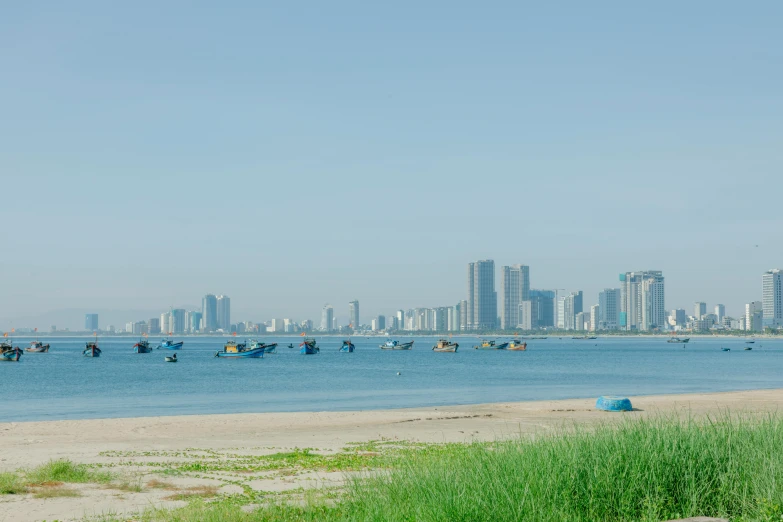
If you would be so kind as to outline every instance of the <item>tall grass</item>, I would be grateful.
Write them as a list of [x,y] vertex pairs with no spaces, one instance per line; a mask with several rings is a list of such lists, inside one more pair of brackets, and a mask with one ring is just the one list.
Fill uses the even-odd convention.
[[52,460],[31,470],[26,473],[26,478],[31,484],[54,483],[60,482],[67,483],[109,483],[114,477],[111,473],[94,471],[84,464],[76,464],[68,460]]

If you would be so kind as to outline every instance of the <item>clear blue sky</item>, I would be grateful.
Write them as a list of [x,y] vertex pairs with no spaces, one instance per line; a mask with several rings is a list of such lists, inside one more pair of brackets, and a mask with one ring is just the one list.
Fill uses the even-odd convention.
[[779,2],[567,2],[557,3],[491,2],[288,2],[266,7],[259,2],[71,2],[6,4],[0,21],[0,188],[3,194],[4,249],[0,262],[0,322],[61,308],[154,309],[197,303],[205,292],[230,294],[236,319],[317,318],[325,301],[347,316],[347,301],[358,298],[365,316],[402,307],[447,305],[465,297],[466,262],[491,257],[498,264],[529,263],[533,288],[584,289],[589,304],[625,270],[661,269],[667,278],[667,307],[691,306],[694,300],[725,303],[732,314],[760,295],[760,272],[783,265],[781,202],[783,135],[783,4]]

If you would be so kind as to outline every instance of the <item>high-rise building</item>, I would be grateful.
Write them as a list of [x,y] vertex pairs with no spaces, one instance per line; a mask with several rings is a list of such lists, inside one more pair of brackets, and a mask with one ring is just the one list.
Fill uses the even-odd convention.
[[446,332],[448,329],[448,321],[449,307],[438,307],[432,309],[432,313],[431,318],[432,318],[431,327],[432,330],[438,332]]
[[98,314],[85,314],[85,330],[91,332],[98,331],[99,327],[98,318]]
[[377,330],[381,331],[386,329],[386,317],[383,315],[379,315],[377,318]]
[[399,310],[396,312],[396,316],[397,322],[396,329],[401,330],[403,330],[405,326],[405,314],[404,310]]
[[590,308],[590,314],[589,318],[590,322],[590,331],[595,332],[598,328],[600,320],[600,305],[592,305]]
[[359,303],[357,299],[353,301],[349,302],[349,322],[351,326],[354,330],[359,329],[360,325],[360,316]]
[[565,315],[565,297],[559,297],[557,301],[556,327],[561,330],[565,328],[565,323],[564,319]]
[[714,308],[714,312],[716,317],[717,317],[717,323],[722,325],[723,319],[725,316],[725,305],[721,304],[716,304]]
[[497,294],[495,290],[495,273],[493,260],[482,260],[468,264],[468,329],[475,330],[495,329],[497,321]]
[[172,326],[171,321],[171,312],[163,312],[160,317],[160,322],[161,332],[166,335],[170,334],[172,333],[171,326]]
[[575,315],[574,330],[582,331],[589,329],[587,325],[589,322],[589,312],[582,311]]
[[467,321],[469,316],[468,307],[468,300],[461,300],[459,303],[459,310],[460,314],[459,323],[459,327],[461,331],[468,329],[468,325]]
[[752,331],[756,332],[763,331],[763,320],[764,322],[763,303],[760,301],[755,301],[745,305],[745,329],[748,331]]
[[671,311],[671,316],[673,320],[675,326],[681,326],[679,327],[685,326],[686,322],[686,309],[675,309]]
[[185,332],[186,328],[186,324],[185,320],[186,310],[182,309],[172,309],[170,313],[171,313],[171,324],[170,331],[175,334],[181,334]]
[[201,328],[202,312],[198,311],[187,311],[185,319],[186,331],[190,333],[197,333]]
[[532,300],[523,300],[518,307],[518,327],[523,330],[528,331],[535,329],[538,322],[538,317],[536,316],[537,310]]
[[510,329],[515,328],[520,324],[519,317],[519,304],[530,299],[529,267],[525,265],[514,265],[501,267],[501,285],[502,293],[501,320],[500,329]]
[[203,321],[202,329],[206,332],[213,332],[218,329],[217,312],[217,296],[210,294],[206,294],[202,300],[202,323]]
[[152,318],[148,320],[148,324],[149,334],[159,334],[161,333],[161,329],[160,318],[155,317],[157,318]]
[[775,328],[783,325],[783,272],[779,269],[773,269],[764,273],[762,277],[762,290],[763,320],[764,326]]
[[284,319],[272,319],[271,322],[271,332],[277,333],[281,333],[285,332],[285,323]]
[[573,292],[563,298],[562,314],[563,320],[563,329],[568,330],[582,330],[584,325],[577,324],[577,315],[583,312],[583,291],[576,291],[578,292]]
[[701,319],[707,312],[707,304],[704,302],[694,302],[694,318],[697,320]]
[[530,290],[529,295],[529,299],[532,307],[531,314],[532,321],[531,325],[531,329],[544,328],[550,328],[555,326],[555,315],[556,305],[555,300],[556,292],[551,290]]
[[617,330],[619,326],[620,298],[620,289],[605,289],[599,293],[599,315],[597,324],[591,323],[595,330]]
[[620,275],[621,286],[620,291],[620,329],[627,330],[647,331],[658,328],[663,328],[667,322],[665,307],[664,276],[661,271],[643,271],[639,272],[628,272]]
[[216,297],[217,304],[216,308],[217,322],[217,328],[226,331],[230,330],[231,323],[230,300],[228,296],[221,295]]
[[333,327],[334,317],[334,310],[332,306],[327,304],[322,308],[321,323],[320,330],[327,332],[331,331]]

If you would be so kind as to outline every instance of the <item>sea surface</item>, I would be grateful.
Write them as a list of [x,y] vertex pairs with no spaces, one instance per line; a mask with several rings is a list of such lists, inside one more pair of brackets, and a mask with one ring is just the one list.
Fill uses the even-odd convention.
[[[783,388],[783,340],[757,339],[751,351],[744,351],[745,339],[695,338],[688,345],[666,343],[664,338],[601,338],[591,340],[551,337],[545,340],[529,340],[527,352],[473,350],[477,337],[453,337],[461,345],[457,353],[432,353],[435,337],[398,337],[399,341],[416,340],[412,351],[387,351],[378,349],[384,338],[353,337],[355,353],[338,353],[341,338],[319,337],[320,355],[300,355],[297,349],[287,349],[289,342],[298,345],[300,337],[262,338],[266,342],[279,342],[277,354],[268,354],[262,359],[220,359],[213,357],[226,338],[186,337],[177,364],[165,363],[163,357],[173,352],[158,349],[149,354],[134,354],[131,347],[137,340],[126,337],[98,338],[103,354],[100,358],[85,358],[80,354],[88,338],[51,338],[41,339],[53,346],[48,354],[25,353],[18,363],[0,362],[0,381],[4,392],[0,407],[0,422],[255,412],[363,410],[481,403],[595,397],[608,394],[637,395]],[[14,337],[13,345],[27,346],[31,338]]]

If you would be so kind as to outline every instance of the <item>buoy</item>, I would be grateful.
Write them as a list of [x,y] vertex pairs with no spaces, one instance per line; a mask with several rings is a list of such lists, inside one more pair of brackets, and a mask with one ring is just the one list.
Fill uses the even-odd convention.
[[399,376],[402,374],[399,372],[397,372],[397,375]]
[[627,397],[613,396],[600,396],[596,403],[596,409],[604,411],[630,411],[633,409],[630,401]]

